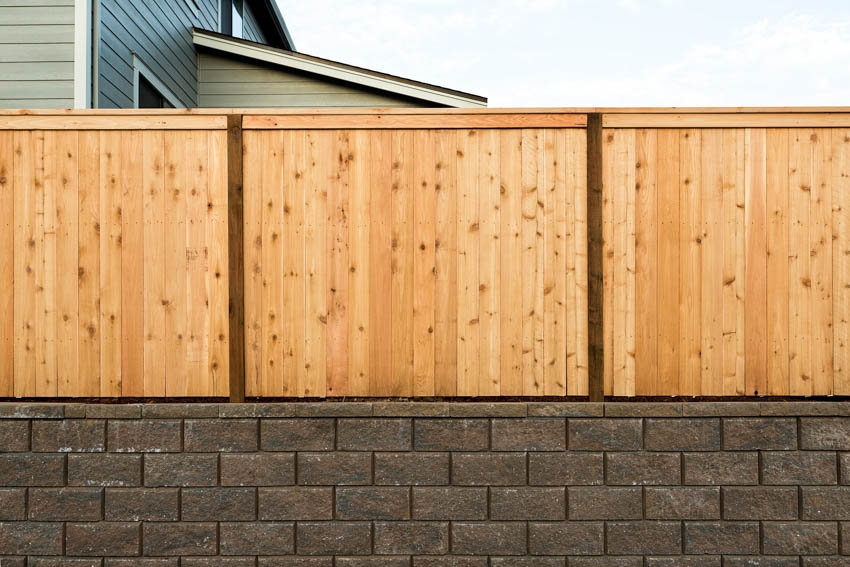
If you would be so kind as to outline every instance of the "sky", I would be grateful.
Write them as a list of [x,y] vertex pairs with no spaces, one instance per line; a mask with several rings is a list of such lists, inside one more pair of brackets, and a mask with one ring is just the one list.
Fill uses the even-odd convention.
[[850,105],[850,3],[846,0],[474,0],[457,1],[443,0],[277,0],[297,48],[301,52],[488,97],[490,107],[543,106],[753,106]]

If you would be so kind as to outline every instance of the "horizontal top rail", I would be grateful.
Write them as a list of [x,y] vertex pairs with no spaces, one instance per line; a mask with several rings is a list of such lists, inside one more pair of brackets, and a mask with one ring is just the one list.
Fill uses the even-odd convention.
[[70,114],[48,115],[44,114],[24,115],[16,115],[2,114],[0,118],[0,130],[223,130],[227,129],[227,117],[223,115],[192,115],[188,114],[176,115],[78,115]]
[[243,129],[390,129],[423,128],[450,129],[455,128],[584,128],[587,124],[587,117],[583,114],[557,114],[553,113],[537,114],[522,114],[477,113],[473,114],[352,114],[327,115],[305,114],[281,115],[244,115],[243,120]]
[[0,116],[26,115],[31,116],[128,116],[220,115],[235,114],[254,115],[301,115],[305,114],[324,115],[435,115],[458,114],[462,115],[489,114],[753,114],[850,113],[850,106],[814,106],[786,107],[578,107],[448,108],[244,108],[224,107],[220,108],[162,109],[0,109]]
[[622,113],[602,115],[602,127],[607,128],[734,128],[757,127],[769,128],[820,127],[850,127],[850,112],[822,112],[754,113],[672,113],[668,114],[654,113]]

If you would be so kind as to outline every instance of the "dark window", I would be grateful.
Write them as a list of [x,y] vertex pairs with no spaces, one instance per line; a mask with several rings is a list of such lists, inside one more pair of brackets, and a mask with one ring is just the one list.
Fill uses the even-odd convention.
[[140,73],[138,77],[139,82],[138,103],[138,108],[171,108],[175,107]]
[[243,0],[220,0],[219,6],[220,24],[220,32],[224,34],[239,38],[243,38]]

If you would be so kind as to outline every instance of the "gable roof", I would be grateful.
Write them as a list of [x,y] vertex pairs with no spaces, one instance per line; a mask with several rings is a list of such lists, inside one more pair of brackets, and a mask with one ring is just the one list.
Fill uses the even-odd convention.
[[404,96],[450,107],[486,107],[488,98],[371,70],[284,49],[274,47],[205,30],[193,28],[193,44],[197,46],[236,56],[263,62],[293,70],[305,72]]

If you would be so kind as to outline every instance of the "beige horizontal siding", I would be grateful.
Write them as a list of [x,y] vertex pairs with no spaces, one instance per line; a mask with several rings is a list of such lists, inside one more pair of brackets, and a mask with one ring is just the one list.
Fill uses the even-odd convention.
[[0,0],[0,108],[65,108],[73,106],[74,0]]
[[203,53],[200,58],[199,85],[199,106],[204,107],[275,107],[279,108],[292,107],[404,107],[423,106],[422,102],[395,95],[300,72],[294,72],[235,58],[231,59]]

